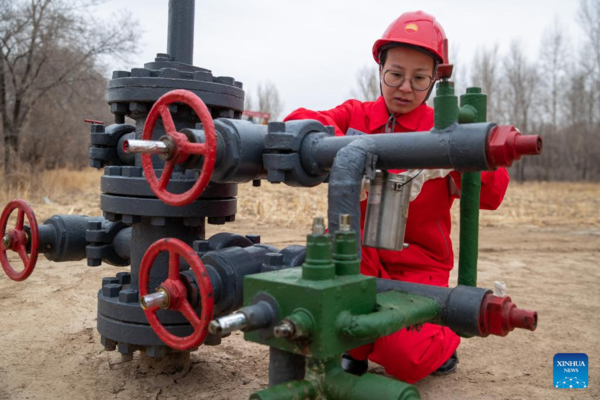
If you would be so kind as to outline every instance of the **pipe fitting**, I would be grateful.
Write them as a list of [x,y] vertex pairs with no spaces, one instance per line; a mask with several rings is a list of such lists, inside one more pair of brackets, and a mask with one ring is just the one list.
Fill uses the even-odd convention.
[[538,317],[537,312],[528,310],[518,309],[509,296],[501,297],[490,294],[488,294],[484,299],[481,309],[480,324],[479,328],[482,338],[490,335],[505,336],[516,328],[525,329],[533,331],[537,328]]
[[525,155],[537,155],[541,153],[543,144],[542,139],[539,135],[529,135],[525,136],[520,133],[520,131],[513,126],[496,126],[491,130],[489,138],[488,146],[486,150],[488,161],[490,168],[495,169],[499,167],[510,167],[514,161],[518,160]]

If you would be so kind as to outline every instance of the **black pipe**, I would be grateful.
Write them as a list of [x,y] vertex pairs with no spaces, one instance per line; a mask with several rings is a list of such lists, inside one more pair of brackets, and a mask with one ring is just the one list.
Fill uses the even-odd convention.
[[280,350],[274,347],[270,347],[269,354],[269,387],[295,380],[295,381],[302,380],[305,375],[305,366],[306,364],[305,357],[300,355]]
[[458,334],[478,336],[482,336],[479,329],[479,324],[484,297],[492,292],[487,289],[460,285],[453,288],[434,286],[377,278],[377,292],[380,293],[391,290],[409,293],[418,295],[436,300],[442,308],[441,321],[434,321],[448,327]]
[[[337,154],[333,163],[329,179],[328,194],[328,214],[329,232],[333,238],[335,233],[339,228],[339,216],[346,213],[350,216],[351,228],[356,232],[360,232],[360,195],[362,179],[365,174],[366,166],[368,162],[372,158],[375,151],[375,146],[370,137],[364,136],[342,148]],[[361,254],[360,241],[357,241],[357,253],[360,260]]]
[[193,65],[194,23],[195,0],[169,0],[169,6],[168,29],[168,38],[167,51],[172,61]]
[[[375,147],[373,151],[377,156],[377,169],[431,169],[440,168],[461,170],[489,170],[486,153],[487,139],[490,129],[495,125],[490,123],[478,123],[480,124],[454,125],[443,131],[374,134],[368,135]],[[301,149],[301,159],[304,170],[309,174],[317,175],[331,168],[337,153],[349,144],[366,136],[362,135],[336,137],[326,136],[321,133],[313,133],[303,141]]]

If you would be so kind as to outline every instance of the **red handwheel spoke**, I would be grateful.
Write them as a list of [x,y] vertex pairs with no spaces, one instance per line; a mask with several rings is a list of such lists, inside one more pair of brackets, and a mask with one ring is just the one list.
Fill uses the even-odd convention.
[[174,159],[169,161],[167,161],[164,168],[159,181],[158,186],[160,190],[164,190],[167,186],[171,178],[175,165]]
[[17,249],[17,252],[19,255],[24,264],[26,265],[28,264],[30,260],[25,248],[21,246]]
[[176,280],[180,279],[179,278],[180,259],[180,255],[176,252],[170,252],[169,255],[169,279]]
[[158,108],[165,130],[165,132],[170,135],[177,133],[176,127],[171,114],[168,108],[168,105],[162,105]]
[[23,230],[25,213],[23,210],[19,209],[18,214],[16,226],[16,230]]
[[183,300],[179,310],[180,310],[184,316],[190,323],[194,328],[196,330],[201,323],[201,320],[200,320],[187,300]]
[[207,152],[207,145],[204,143],[189,143],[185,145],[186,149],[190,154],[203,155]]

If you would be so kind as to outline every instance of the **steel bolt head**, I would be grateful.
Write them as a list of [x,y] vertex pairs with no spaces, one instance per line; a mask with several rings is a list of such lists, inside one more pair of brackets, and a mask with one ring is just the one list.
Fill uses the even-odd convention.
[[268,125],[268,133],[274,133],[285,132],[286,130],[286,124],[283,122],[269,122]]
[[274,336],[278,338],[286,338],[291,337],[294,335],[295,331],[294,327],[290,321],[283,321],[282,323],[274,327],[273,332]]
[[112,297],[118,297],[120,292],[122,288],[122,285],[116,284],[108,284],[103,286],[102,290],[103,294],[104,295],[102,296],[114,298]]
[[11,243],[11,239],[9,235],[10,234],[6,234],[2,239],[2,243],[4,247],[8,249],[10,247]]
[[312,230],[312,234],[315,235],[321,235],[325,234],[325,227],[324,218],[322,217],[314,217],[313,221]]

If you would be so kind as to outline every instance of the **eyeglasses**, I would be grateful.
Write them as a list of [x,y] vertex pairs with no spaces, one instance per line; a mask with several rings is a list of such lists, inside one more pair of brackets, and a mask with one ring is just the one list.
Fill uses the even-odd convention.
[[396,88],[402,86],[406,78],[410,78],[410,83],[412,88],[417,91],[423,91],[428,90],[431,86],[433,82],[433,77],[426,75],[418,74],[411,76],[407,76],[400,72],[392,70],[385,70],[383,77],[383,81],[387,86]]

